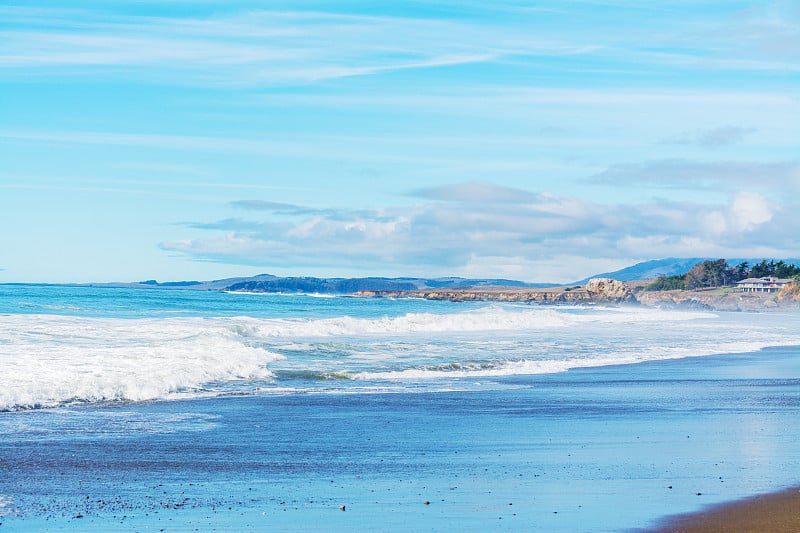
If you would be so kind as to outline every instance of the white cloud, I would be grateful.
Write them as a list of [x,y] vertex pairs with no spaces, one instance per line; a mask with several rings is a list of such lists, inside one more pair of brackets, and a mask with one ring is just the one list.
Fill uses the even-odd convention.
[[730,211],[733,227],[740,231],[750,232],[759,226],[768,222],[773,218],[773,209],[769,201],[757,192],[744,191],[734,193]]
[[711,235],[719,235],[724,233],[728,228],[728,222],[724,213],[717,211],[712,211],[702,216],[703,224],[704,229]]
[[223,235],[197,240],[175,240],[162,243],[162,247],[166,249],[204,257],[210,256],[229,257],[257,256],[275,244],[260,239],[256,239],[237,232],[228,232]]
[[372,244],[385,240],[391,240],[401,233],[407,233],[408,218],[401,215],[397,215],[390,217],[381,217],[376,213],[370,218],[356,214],[351,213],[343,215],[338,213],[335,217],[319,215],[313,216],[303,221],[286,233],[287,238],[307,241],[322,244],[329,239],[334,239],[340,242],[345,242],[351,247],[360,242],[364,242]]
[[[237,221],[229,233],[161,245],[165,249],[180,252],[197,259],[275,268],[299,268],[309,272],[339,268],[371,275],[459,275],[520,278],[531,281],[569,282],[602,271],[617,268],[633,261],[666,257],[790,257],[800,242],[795,231],[799,223],[775,216],[784,212],[757,192],[743,190],[731,195],[726,205],[666,202],[605,206],[577,199],[521,190],[522,196],[535,199],[540,203],[478,202],[470,193],[475,191],[475,183],[454,184],[426,196],[445,197],[450,201],[425,202],[405,208],[353,211],[332,210],[310,213],[291,223],[296,217],[267,210],[258,213],[269,220],[281,217],[282,224],[255,224]],[[506,200],[506,188],[480,185],[490,198]],[[564,206],[560,212],[554,206]]]

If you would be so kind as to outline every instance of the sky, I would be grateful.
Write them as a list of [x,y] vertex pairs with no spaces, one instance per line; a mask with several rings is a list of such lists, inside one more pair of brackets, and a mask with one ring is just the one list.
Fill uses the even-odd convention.
[[800,257],[800,2],[758,0],[379,1],[117,0],[1,1],[0,17],[0,282],[77,282],[214,279],[243,275],[481,277],[565,283],[646,260],[670,257]]

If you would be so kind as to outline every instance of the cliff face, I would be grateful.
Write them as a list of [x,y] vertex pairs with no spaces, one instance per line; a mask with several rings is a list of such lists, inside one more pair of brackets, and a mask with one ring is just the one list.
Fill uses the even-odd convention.
[[777,301],[790,303],[788,302],[800,303],[800,282],[794,282],[788,284],[781,289],[777,296]]
[[588,294],[584,291],[577,291],[566,293],[562,291],[532,290],[521,290],[498,288],[481,289],[477,288],[466,288],[464,289],[424,290],[402,291],[361,291],[354,293],[354,296],[365,297],[412,298],[421,298],[431,300],[445,300],[457,302],[474,301],[497,301],[531,303],[570,303],[588,300]]
[[738,293],[716,294],[707,292],[678,290],[679,291],[642,291],[636,295],[637,299],[641,304],[649,307],[672,308],[699,309],[726,311],[760,311],[778,308],[779,304],[775,294],[761,293]]
[[689,291],[685,290],[667,291],[643,291],[636,294],[637,300],[644,305],[654,307],[673,307],[707,309],[726,311],[760,311],[778,309],[791,309],[800,307],[800,283],[795,282],[786,286],[778,293],[753,293],[731,292],[722,294],[706,291]]
[[363,297],[407,297],[460,302],[465,301],[492,301],[547,304],[602,305],[638,304],[649,307],[695,309],[727,311],[762,311],[775,309],[800,307],[800,283],[791,284],[780,293],[718,293],[706,291],[640,291],[634,294],[629,284],[606,278],[591,279],[584,287],[539,289],[506,287],[491,287],[427,290],[397,291],[360,291],[353,295]]
[[564,288],[539,289],[503,288],[494,287],[439,290],[387,291],[358,291],[354,296],[367,297],[403,297],[422,298],[431,300],[468,301],[497,301],[531,303],[588,305],[595,304],[614,304],[637,303],[628,284],[609,279],[599,278],[592,280],[584,287],[574,289]]

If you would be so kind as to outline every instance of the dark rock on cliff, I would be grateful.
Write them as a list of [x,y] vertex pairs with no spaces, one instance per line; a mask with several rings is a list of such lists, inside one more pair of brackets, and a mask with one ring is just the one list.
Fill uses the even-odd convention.
[[630,287],[626,284],[612,279],[594,279],[585,287],[529,288],[505,287],[477,287],[446,289],[402,291],[359,291],[354,295],[364,297],[403,297],[422,298],[432,300],[447,300],[456,302],[469,301],[489,301],[555,304],[590,305],[599,304],[637,304]]
[[795,308],[800,304],[800,299],[793,301],[790,297],[780,298],[780,294],[772,293],[757,293],[727,292],[692,290],[676,290],[674,291],[643,291],[636,294],[638,301],[644,306],[664,308],[697,309],[723,311],[744,311],[748,312]]

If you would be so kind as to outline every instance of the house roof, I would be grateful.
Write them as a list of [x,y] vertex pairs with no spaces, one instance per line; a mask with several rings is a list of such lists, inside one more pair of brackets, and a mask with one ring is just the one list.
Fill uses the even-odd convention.
[[765,277],[761,278],[748,278],[738,281],[737,284],[786,284],[794,281],[791,279],[771,277]]

